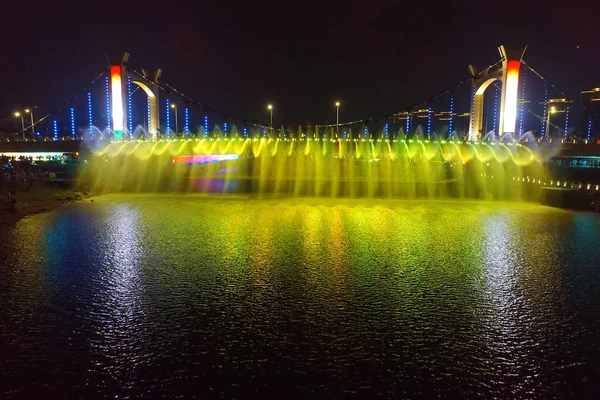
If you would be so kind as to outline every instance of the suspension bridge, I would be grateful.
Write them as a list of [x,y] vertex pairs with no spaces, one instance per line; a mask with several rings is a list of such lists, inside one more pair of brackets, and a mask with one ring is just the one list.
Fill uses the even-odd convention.
[[[500,45],[498,60],[482,69],[470,65],[466,76],[455,84],[435,95],[385,115],[320,125],[292,124],[277,124],[254,121],[212,108],[170,85],[163,77],[162,70],[145,70],[129,62],[129,53],[100,73],[79,93],[54,110],[36,120],[21,115],[22,129],[0,143],[2,151],[46,150],[77,151],[83,142],[108,143],[116,141],[165,141],[187,139],[271,138],[305,140],[407,140],[538,143],[545,142],[580,149],[582,144],[597,144],[600,137],[600,126],[593,119],[593,113],[579,105],[584,110],[576,121],[572,118],[575,102],[525,61],[526,47],[508,49]],[[589,104],[600,104],[600,88],[584,92]]]

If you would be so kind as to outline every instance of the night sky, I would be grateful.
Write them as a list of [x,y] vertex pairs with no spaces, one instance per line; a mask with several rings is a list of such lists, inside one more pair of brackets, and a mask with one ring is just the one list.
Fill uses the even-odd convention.
[[[577,100],[580,90],[600,85],[600,6],[597,1],[524,1],[492,5],[488,1],[424,2],[420,3],[346,0],[314,2],[212,2],[192,1],[159,2],[160,6],[139,7],[127,2],[61,1],[7,2],[0,11],[0,37],[2,52],[0,59],[0,128],[14,127],[16,121],[11,112],[24,106],[37,105],[39,115],[56,107],[84,88],[95,75],[107,67],[106,54],[118,60],[125,50],[131,53],[130,64],[138,68],[164,68],[163,79],[204,104],[248,119],[267,121],[266,102],[275,103],[275,120],[286,124],[335,122],[334,100],[342,100],[341,118],[350,120],[391,113],[443,90],[468,76],[467,65],[471,63],[481,67],[498,60],[497,45],[529,45],[525,58],[528,63]],[[465,103],[458,111],[469,111]]]

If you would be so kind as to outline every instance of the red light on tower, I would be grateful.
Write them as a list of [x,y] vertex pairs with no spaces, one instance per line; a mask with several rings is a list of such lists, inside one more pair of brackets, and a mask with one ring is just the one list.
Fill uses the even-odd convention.
[[121,66],[111,66],[110,70],[111,76],[111,88],[112,110],[112,124],[113,134],[115,139],[123,139],[124,125],[123,121],[124,115],[123,106],[122,91]]

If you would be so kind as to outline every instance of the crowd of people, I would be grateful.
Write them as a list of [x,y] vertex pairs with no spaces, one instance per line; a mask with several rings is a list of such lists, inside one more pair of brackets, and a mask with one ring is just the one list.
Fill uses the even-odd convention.
[[0,187],[9,187],[15,189],[23,189],[31,186],[33,180],[39,179],[43,177],[44,173],[29,160],[16,160],[16,159],[4,156],[0,156]]

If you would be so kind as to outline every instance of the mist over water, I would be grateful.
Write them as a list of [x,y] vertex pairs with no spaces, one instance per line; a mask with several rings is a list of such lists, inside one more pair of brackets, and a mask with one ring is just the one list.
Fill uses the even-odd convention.
[[[289,196],[435,198],[455,197],[466,198],[529,199],[533,192],[514,182],[516,178],[540,181],[546,178],[540,155],[535,149],[514,143],[488,142],[474,143],[450,141],[322,138],[250,138],[234,137],[230,138],[218,138],[114,142],[96,150],[81,174],[81,179],[97,187],[106,187],[129,192],[149,192],[170,191],[193,192],[277,194]],[[236,160],[205,163],[174,162],[176,157],[195,155],[236,155]]]

